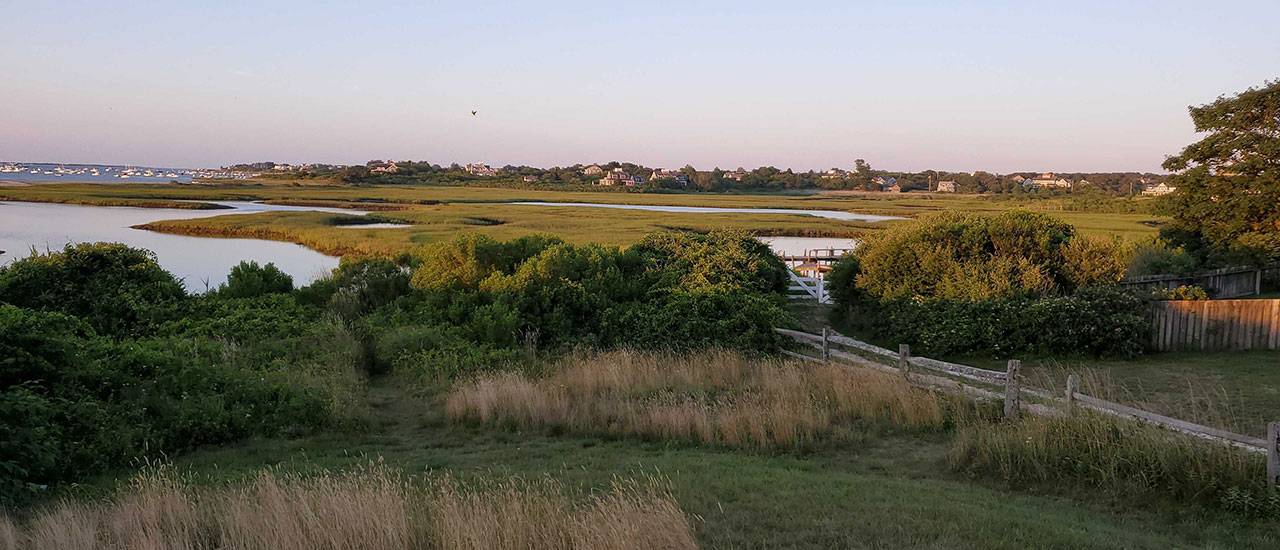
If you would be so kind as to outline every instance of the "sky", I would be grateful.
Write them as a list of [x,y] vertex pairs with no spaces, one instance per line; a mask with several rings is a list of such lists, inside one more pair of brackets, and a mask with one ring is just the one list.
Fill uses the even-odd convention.
[[1185,109],[1280,77],[1280,1],[846,2],[304,2],[52,2],[0,0],[0,160],[210,167],[250,161],[354,163],[383,159],[548,166],[620,160],[651,166],[849,168],[858,157],[887,170],[1088,171],[1159,171],[1160,162],[1197,138]]

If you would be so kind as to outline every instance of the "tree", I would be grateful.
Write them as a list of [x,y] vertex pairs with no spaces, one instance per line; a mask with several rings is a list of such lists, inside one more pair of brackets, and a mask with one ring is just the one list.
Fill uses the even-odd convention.
[[1183,247],[1209,263],[1256,262],[1280,258],[1280,79],[1258,89],[1252,88],[1232,97],[1221,96],[1214,102],[1189,109],[1196,131],[1208,134],[1205,138],[1184,148],[1180,154],[1167,158],[1163,168],[1177,173],[1168,180],[1176,190],[1168,199],[1167,207],[1174,219],[1161,233],[1166,240]]

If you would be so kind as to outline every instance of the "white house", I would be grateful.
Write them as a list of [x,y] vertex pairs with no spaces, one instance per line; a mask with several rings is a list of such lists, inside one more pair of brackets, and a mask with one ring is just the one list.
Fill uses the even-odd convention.
[[1154,186],[1146,187],[1140,194],[1150,196],[1161,196],[1166,195],[1175,191],[1177,187],[1170,187],[1164,182],[1160,182]]
[[936,192],[941,193],[956,193],[956,182],[948,180],[949,181],[939,181],[937,184]]
[[497,175],[497,171],[488,165],[483,163],[471,163],[466,166],[466,170],[469,174],[473,175],[491,177]]

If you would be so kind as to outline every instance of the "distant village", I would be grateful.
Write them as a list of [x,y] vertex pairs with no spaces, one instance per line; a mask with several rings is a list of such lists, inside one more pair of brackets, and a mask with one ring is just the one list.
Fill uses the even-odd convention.
[[350,183],[458,183],[498,178],[502,183],[555,186],[566,185],[624,188],[710,191],[740,189],[780,190],[793,189],[818,189],[897,193],[1069,193],[1092,190],[1121,195],[1161,196],[1175,191],[1165,181],[1165,175],[1133,172],[1115,173],[1086,173],[1022,172],[1007,173],[925,171],[910,173],[873,170],[863,161],[858,161],[852,169],[832,168],[828,170],[799,172],[763,167],[749,171],[741,167],[729,170],[698,170],[690,166],[672,169],[619,162],[548,168],[521,166],[494,167],[482,162],[444,166],[419,161],[375,160],[362,165],[252,163],[225,167],[222,171],[269,177],[336,177]]

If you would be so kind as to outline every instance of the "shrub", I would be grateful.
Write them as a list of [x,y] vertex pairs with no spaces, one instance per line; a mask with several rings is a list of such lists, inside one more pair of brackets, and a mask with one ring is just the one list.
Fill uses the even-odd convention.
[[291,276],[278,269],[273,263],[268,263],[264,266],[260,266],[256,261],[243,261],[232,268],[228,276],[228,281],[216,290],[219,295],[230,298],[249,298],[278,293],[286,293],[293,290],[293,281]]
[[922,353],[936,354],[993,353],[1005,355],[1023,353],[1046,354],[1087,354],[1096,356],[1131,357],[1141,353],[1148,328],[1143,312],[1145,302],[1141,297],[1116,287],[1095,287],[1081,290],[1070,296],[1022,297],[970,301],[897,299],[881,301],[867,300],[856,306],[858,313],[850,318],[863,322],[862,328],[883,337],[911,344]]
[[743,232],[733,231],[714,231],[706,234],[670,231],[651,233],[629,249],[643,264],[646,271],[660,279],[656,286],[692,291],[779,293],[785,291],[789,280],[786,267],[767,245]]
[[116,340],[99,337],[81,321],[65,315],[0,305],[0,392],[0,404],[5,420],[0,428],[0,486],[16,489],[4,492],[0,500],[21,499],[31,494],[21,489],[72,480],[155,453],[178,451],[202,444],[224,442],[255,434],[275,433],[319,425],[331,418],[324,393],[285,373],[252,370],[234,362],[223,345],[206,339],[162,338]]
[[961,300],[976,300],[1023,295],[1040,295],[1057,291],[1069,292],[1080,287],[1113,283],[1123,276],[1122,248],[1118,243],[1095,240],[1079,240],[1071,226],[1044,215],[1019,211],[1012,211],[993,216],[953,213],[930,215],[913,222],[898,225],[866,238],[858,251],[857,288],[876,298],[895,299],[916,297]]
[[1181,285],[1172,289],[1158,289],[1152,292],[1152,298],[1156,300],[1206,300],[1210,299],[1208,292],[1202,287],[1198,285]]
[[788,322],[789,314],[780,306],[777,298],[755,294],[700,293],[677,291],[650,300],[630,302],[616,306],[606,312],[601,329],[601,340],[605,345],[631,347],[643,349],[694,349],[708,347],[721,347],[749,351],[773,351],[779,348],[783,338],[774,331],[774,327]]
[[33,255],[0,268],[0,302],[36,310],[60,312],[81,318],[100,334],[121,337],[145,334],[172,314],[172,308],[186,296],[181,283],[157,264],[154,253],[113,243],[68,244],[62,251]]
[[1127,269],[1127,275],[1131,277],[1171,274],[1180,275],[1191,274],[1198,269],[1198,262],[1194,256],[1181,247],[1175,247],[1171,246],[1161,239],[1154,238],[1137,245],[1132,253],[1129,265]]

